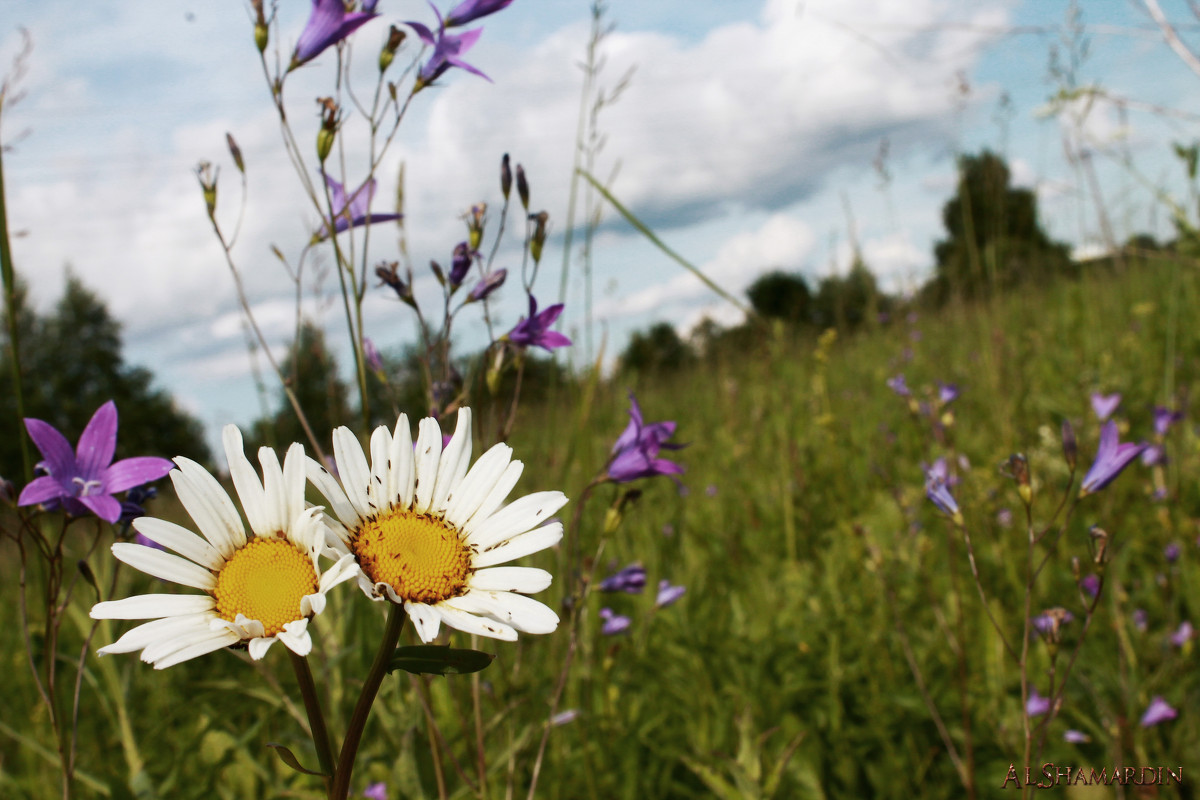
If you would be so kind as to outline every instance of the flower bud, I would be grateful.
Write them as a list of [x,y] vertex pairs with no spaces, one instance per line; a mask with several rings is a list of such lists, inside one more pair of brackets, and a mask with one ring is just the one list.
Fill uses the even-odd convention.
[[264,52],[269,42],[269,29],[264,15],[263,0],[250,0],[255,13],[254,39],[257,48],[260,54]]
[[1006,463],[1008,474],[1017,483],[1019,496],[1027,507],[1032,503],[1032,493],[1027,458],[1022,454],[1015,454],[1010,456]]
[[446,278],[442,268],[435,260],[430,260],[430,268],[440,285],[445,286],[446,284]]
[[501,187],[503,196],[506,201],[509,199],[513,178],[510,163],[509,154],[505,153],[502,157],[501,166]]
[[332,98],[318,98],[317,102],[322,108],[322,123],[317,135],[317,152],[320,162],[324,162],[332,149],[340,120],[340,111]]
[[240,173],[245,174],[245,167],[243,157],[239,147],[231,134],[227,132],[227,144],[234,162]]
[[401,279],[398,274],[398,261],[388,263],[381,263],[376,269],[376,276],[386,285],[391,287],[402,301],[416,309],[416,303],[412,291],[412,277],[410,272],[407,281]]
[[548,221],[549,215],[547,211],[541,211],[536,215],[532,215],[531,218],[535,223],[535,229],[530,242],[530,254],[536,264],[540,261],[546,236],[546,226]]
[[379,69],[381,73],[385,72],[393,61],[397,51],[405,39],[406,33],[393,25],[390,28],[388,38],[380,53],[379,60]]
[[1077,441],[1072,427],[1068,419],[1064,419],[1062,425],[1062,447],[1064,458],[1068,466],[1072,471],[1076,468],[1077,458]]
[[473,302],[485,299],[489,295],[503,284],[506,278],[507,270],[502,268],[489,273],[473,287],[468,298],[468,302]]
[[1107,556],[1107,550],[1109,542],[1109,536],[1106,531],[1097,526],[1092,526],[1089,531],[1093,554],[1093,563],[1099,567],[1105,564]]
[[210,217],[214,214],[217,197],[217,178],[220,170],[215,170],[210,162],[202,161],[197,167],[196,171],[206,205],[207,211]]
[[454,250],[449,277],[450,284],[452,289],[457,289],[465,278],[469,270],[472,263],[472,251],[468,246],[467,242],[460,242]]
[[527,212],[529,208],[529,188],[522,165],[518,164],[516,170],[516,178],[518,194],[523,206]]

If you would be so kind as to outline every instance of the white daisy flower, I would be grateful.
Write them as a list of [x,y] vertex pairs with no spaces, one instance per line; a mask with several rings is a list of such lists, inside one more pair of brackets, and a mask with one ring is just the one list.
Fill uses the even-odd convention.
[[465,407],[459,411],[455,433],[443,451],[441,430],[435,418],[421,419],[415,449],[406,415],[400,415],[393,434],[383,425],[375,430],[370,441],[371,464],[354,434],[344,426],[333,432],[333,447],[340,483],[318,461],[308,458],[308,477],[325,497],[336,520],[326,517],[334,537],[329,543],[339,551],[353,553],[360,567],[359,584],[369,598],[402,604],[424,643],[436,638],[441,622],[464,632],[513,641],[519,633],[552,633],[559,617],[545,605],[522,594],[540,592],[551,584],[551,574],[539,568],[495,566],[550,547],[562,539],[563,525],[557,520],[542,524],[568,501],[561,491],[544,491],[528,495],[500,508],[522,472],[523,463],[511,460],[512,448],[499,443],[483,454],[468,472],[471,450],[471,411]]
[[[311,652],[312,642],[307,628],[309,619],[325,610],[327,590],[359,573],[353,557],[326,549],[321,507],[305,509],[305,470],[303,445],[292,444],[281,467],[275,451],[265,447],[258,450],[263,472],[262,482],[246,457],[238,427],[228,424],[222,433],[231,477],[253,534],[248,536],[232,500],[212,475],[194,461],[178,456],[170,475],[178,496],[204,538],[183,527],[158,518],[141,517],[133,521],[134,528],[145,537],[180,554],[176,555],[135,543],[113,543],[112,550],[116,558],[152,576],[202,590],[205,594],[148,594],[95,604],[90,613],[94,619],[151,619],[97,652],[103,654],[142,651],[141,658],[159,670],[218,649],[245,642],[253,659],[261,659],[277,639],[301,657]],[[318,555],[332,555],[337,561],[323,573],[319,572]]]

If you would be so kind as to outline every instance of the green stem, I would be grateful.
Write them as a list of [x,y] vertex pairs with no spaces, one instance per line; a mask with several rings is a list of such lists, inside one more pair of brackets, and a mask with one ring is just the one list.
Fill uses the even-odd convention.
[[291,650],[287,649],[297,680],[299,689],[304,702],[310,725],[312,738],[318,755],[321,771],[328,776],[332,776],[334,763],[330,738],[322,711],[313,676],[306,657],[297,654]]
[[330,800],[347,800],[355,758],[370,711],[383,679],[387,673],[387,666],[396,647],[406,616],[401,606],[389,603],[389,613],[383,637],[352,714],[339,756],[329,796]]
[[[3,172],[2,148],[0,150],[0,274],[2,274],[8,330],[10,357],[10,365],[16,409],[17,429],[20,430],[25,416],[19,354],[18,327],[16,297],[15,273],[12,260],[7,224]],[[25,480],[33,480],[32,464],[25,435],[18,435]]]

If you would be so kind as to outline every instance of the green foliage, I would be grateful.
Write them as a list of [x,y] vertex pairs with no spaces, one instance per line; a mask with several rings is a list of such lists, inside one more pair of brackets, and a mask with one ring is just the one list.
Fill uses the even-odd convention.
[[793,324],[805,323],[810,320],[812,296],[809,287],[801,274],[775,270],[759,277],[745,290],[755,312],[766,319],[780,319]]
[[1010,171],[1004,159],[984,149],[979,155],[963,155],[959,161],[959,184],[955,196],[944,205],[942,216],[948,237],[935,245],[936,276],[926,288],[926,294],[936,301],[943,301],[952,295],[974,297],[1067,271],[1071,265],[1068,246],[1050,240],[1039,224],[1036,197],[1031,190],[1012,188]]
[[622,371],[643,374],[657,374],[673,372],[694,361],[695,357],[688,344],[681,339],[673,326],[668,323],[657,323],[645,332],[635,332],[620,357],[620,367]]
[[879,290],[874,276],[860,258],[856,258],[848,274],[844,276],[833,275],[822,279],[812,305],[812,320],[819,329],[835,328],[840,331],[853,330],[878,317],[879,312],[889,307],[890,303],[884,294]]
[[[167,392],[153,385],[153,374],[145,368],[127,365],[122,356],[121,324],[111,316],[105,304],[73,274],[68,273],[63,294],[52,313],[42,316],[29,304],[27,287],[19,279],[16,288],[16,312],[25,414],[52,424],[74,441],[98,407],[110,399],[116,402],[121,424],[116,458],[138,455],[186,456],[205,463],[210,458],[200,422],[177,407]],[[6,322],[0,359],[0,474],[17,478],[22,473],[18,439],[27,435],[23,426],[18,424],[9,361],[9,346]]]

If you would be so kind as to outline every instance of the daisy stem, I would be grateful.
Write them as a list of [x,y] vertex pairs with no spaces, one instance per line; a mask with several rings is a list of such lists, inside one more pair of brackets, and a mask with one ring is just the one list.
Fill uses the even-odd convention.
[[330,800],[347,800],[354,763],[363,732],[372,706],[387,670],[388,664],[396,647],[406,616],[401,605],[389,603],[389,612],[385,630],[378,650],[366,678],[348,725],[346,735],[342,745],[329,796]]
[[297,654],[291,650],[287,649],[297,680],[299,689],[304,702],[311,729],[311,733],[318,757],[321,771],[327,775],[332,776],[334,763],[330,738],[322,711],[313,676],[306,657]]

